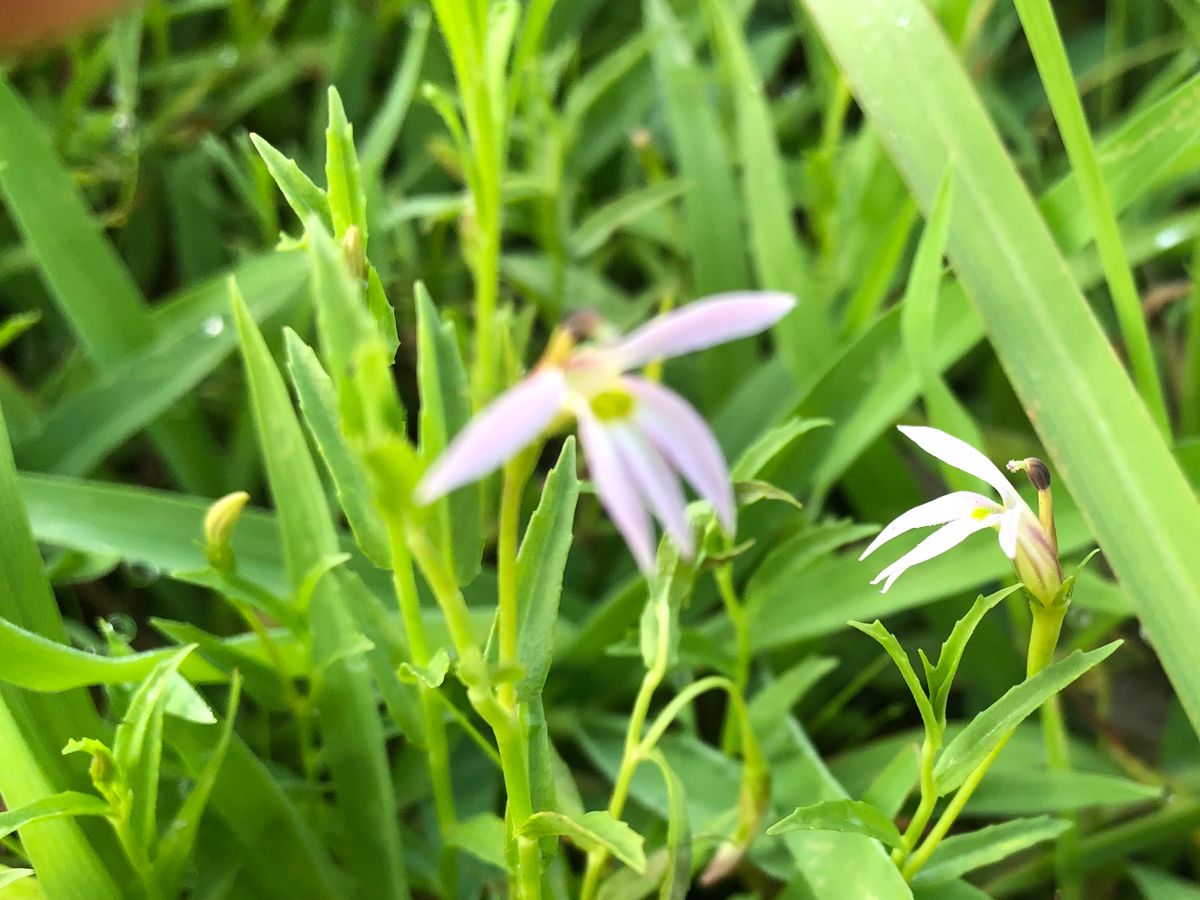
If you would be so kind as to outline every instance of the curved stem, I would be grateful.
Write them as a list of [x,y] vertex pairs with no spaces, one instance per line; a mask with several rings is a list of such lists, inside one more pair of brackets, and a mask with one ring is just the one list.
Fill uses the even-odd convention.
[[934,767],[938,746],[926,735],[922,745],[920,761],[920,803],[902,837],[902,846],[893,850],[892,859],[898,866],[903,864],[911,853],[917,841],[923,833],[934,810],[938,797],[934,779]]

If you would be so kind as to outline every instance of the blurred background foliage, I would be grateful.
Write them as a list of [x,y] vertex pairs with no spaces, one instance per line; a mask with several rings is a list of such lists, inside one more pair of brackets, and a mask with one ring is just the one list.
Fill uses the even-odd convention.
[[[844,623],[883,615],[908,644],[933,649],[976,592],[1007,579],[1006,562],[983,537],[879,596],[854,551],[876,524],[929,496],[943,476],[900,446],[891,424],[929,419],[981,443],[997,461],[1041,453],[1025,414],[962,291],[944,281],[928,347],[903,322],[901,299],[922,223],[918,207],[799,3],[560,0],[552,9],[540,50],[522,69],[504,183],[500,299],[528,364],[565,313],[591,307],[621,327],[699,295],[752,286],[795,291],[803,308],[766,343],[746,342],[671,364],[666,377],[710,417],[732,461],[765,436],[772,450],[760,474],[806,504],[759,503],[745,511],[741,537],[755,540],[735,569],[752,634],[754,684],[792,675],[771,730],[777,807],[809,802],[837,780],[854,798],[889,788],[877,780],[902,762],[917,719],[885,656]],[[258,133],[322,184],[327,86],[338,87],[363,161],[372,235],[370,253],[398,316],[397,386],[416,409],[414,281],[423,281],[445,317],[470,323],[472,280],[463,255],[473,224],[459,149],[434,107],[456,91],[443,43],[423,4],[392,0],[150,0],[104,27],[10,55],[0,105],[6,212],[0,216],[0,399],[22,475],[22,494],[77,643],[99,649],[94,622],[109,622],[109,641],[147,650],[169,641],[151,619],[178,620],[223,637],[244,626],[203,591],[166,576],[196,563],[204,501],[240,488],[270,506],[222,278],[232,268],[276,352],[282,324],[311,333],[303,259],[276,244],[301,232],[249,138]],[[1200,227],[1195,198],[1200,179],[1200,10],[1187,0],[1062,2],[1055,5],[1137,284],[1174,431],[1176,456],[1195,486],[1200,480],[1200,311],[1191,275]],[[1057,779],[1039,768],[1037,734],[1021,732],[969,808],[975,820],[1081,809],[1090,896],[1192,897],[1167,874],[1194,876],[1200,823],[1200,748],[1123,592],[1099,562],[1080,583],[1064,644],[1086,647],[1123,635],[1126,648],[1066,695],[1079,778]],[[646,589],[592,498],[580,503],[546,705],[552,735],[589,809],[603,804],[625,713],[642,673],[633,637]],[[1078,189],[1013,6],[984,0],[932,3],[1096,314],[1122,345]],[[719,753],[720,702],[705,700],[667,750],[689,793],[694,831],[722,820],[736,792],[736,763]],[[1021,676],[1026,610],[1014,599],[981,626],[960,673],[952,719],[982,708]],[[712,578],[702,578],[684,614],[683,671],[734,671],[733,634]],[[735,885],[764,894],[821,864],[763,837]],[[1047,897],[1054,867],[1043,849],[975,879],[995,896]],[[242,559],[268,582],[280,572],[269,519],[249,515]],[[1060,490],[1059,535],[1071,562],[1094,545],[1069,496]],[[662,828],[660,786],[637,780],[630,818],[646,834]],[[243,709],[238,731],[266,760],[272,757],[270,710]],[[398,779],[407,831],[423,835],[426,786],[415,776]],[[494,804],[495,776],[463,740],[457,762],[480,773],[468,809]],[[395,751],[396,771],[417,770],[410,745]],[[468,593],[490,599],[487,567]],[[86,226],[76,191],[102,228]]]

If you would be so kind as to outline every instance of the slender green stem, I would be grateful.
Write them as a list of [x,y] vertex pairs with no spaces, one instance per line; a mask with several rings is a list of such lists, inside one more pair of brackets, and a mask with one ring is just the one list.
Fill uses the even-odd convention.
[[1079,178],[1081,199],[1093,226],[1097,247],[1136,385],[1145,404],[1164,433],[1169,433],[1169,419],[1140,298],[1122,241],[1119,229],[1063,41],[1049,0],[1015,0],[1015,5],[1045,89],[1072,168]]
[[[931,832],[912,854],[902,871],[904,878],[910,881],[927,861],[953,825],[979,784],[1014,733],[1010,730],[959,787]],[[1035,602],[1031,606],[1033,621],[1027,657],[1027,678],[1039,672],[1053,660],[1067,606],[1062,604],[1047,607]]]
[[893,850],[892,859],[898,866],[903,864],[911,853],[917,841],[923,833],[935,808],[938,796],[934,779],[934,765],[938,749],[937,744],[926,735],[922,745],[919,770],[920,786],[920,801],[914,815],[902,836],[902,846]]
[[516,871],[510,872],[512,895],[519,900],[541,900],[541,857],[537,842],[519,836],[519,828],[532,814],[532,799],[526,747],[522,729],[515,713],[499,701],[480,648],[471,631],[469,610],[453,575],[422,528],[416,523],[408,522],[405,532],[408,546],[441,608],[459,659],[458,672],[473,707],[492,729],[496,739],[507,796],[506,829],[516,847]]
[[164,900],[164,895],[155,875],[153,865],[148,857],[146,849],[142,846],[134,832],[127,809],[122,808],[108,819],[128,859],[138,876],[146,900]]
[[[457,823],[446,730],[437,690],[421,683],[418,690],[427,754],[427,761],[440,833],[447,836]],[[387,528],[392,569],[392,578],[413,664],[426,667],[432,657],[422,615],[412,567],[412,562],[404,536],[402,523],[395,517],[389,517]],[[443,844],[439,864],[442,887],[450,896],[457,894],[458,884],[457,852],[447,844]]]
[[[610,799],[608,811],[614,818],[619,818],[624,808],[633,776],[642,760],[639,750],[642,732],[653,696],[665,677],[669,660],[668,646],[669,638],[669,612],[663,604],[660,608],[658,635],[659,644],[654,663],[646,673],[635,699],[626,733],[622,757]],[[594,900],[608,855],[601,850],[589,852],[579,896],[580,900]]]
[[[749,671],[752,654],[751,641],[747,618],[733,581],[733,568],[730,562],[716,568],[714,575],[727,615],[735,630],[735,658],[733,672],[733,682],[739,692],[744,693],[749,680]],[[722,750],[726,753],[731,753],[738,739],[735,711],[731,705],[726,715],[722,733]]]

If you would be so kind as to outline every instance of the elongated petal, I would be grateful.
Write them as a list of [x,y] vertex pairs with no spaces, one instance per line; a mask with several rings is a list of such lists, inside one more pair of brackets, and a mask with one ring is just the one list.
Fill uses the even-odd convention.
[[860,560],[864,559],[881,546],[899,535],[918,528],[945,524],[951,521],[972,516],[978,510],[983,509],[991,513],[1002,510],[993,500],[974,492],[960,491],[948,494],[911,509],[903,513],[886,526],[875,538],[862,554]]
[[661,385],[636,377],[626,377],[621,381],[639,402],[635,414],[636,421],[675,469],[679,471],[700,496],[712,504],[725,531],[730,534],[734,533],[736,525],[736,509],[731,479],[725,459],[715,437],[705,421],[682,397]]
[[540,435],[562,409],[567,391],[564,376],[558,368],[545,368],[534,373],[497,398],[462,430],[433,464],[417,487],[417,498],[425,504],[457,488],[489,474]]
[[999,532],[999,541],[1001,549],[1010,560],[1016,558],[1018,539],[1023,510],[1019,505],[1006,510],[1001,517]]
[[690,559],[695,551],[693,534],[688,522],[685,498],[678,478],[651,441],[633,422],[605,427],[621,458],[624,468],[633,478],[640,493],[648,502],[656,517],[685,558]]
[[652,360],[677,356],[759,333],[775,323],[795,306],[796,299],[788,294],[772,292],[732,292],[700,300],[651,320],[608,348],[623,370],[636,368]]
[[946,463],[986,482],[998,491],[1007,508],[1019,500],[1019,496],[1011,484],[998,467],[981,452],[960,439],[938,429],[924,426],[898,426],[901,432],[929,454]]
[[655,551],[654,533],[643,499],[633,478],[623,465],[622,458],[604,427],[586,408],[580,408],[578,416],[579,435],[597,496],[629,547],[640,569],[644,572],[650,572],[654,569]]
[[876,584],[883,580],[882,593],[886,593],[900,575],[912,567],[935,557],[953,548],[975,532],[996,525],[999,517],[994,514],[984,518],[969,517],[952,521],[927,537],[912,550],[884,569],[871,583]]

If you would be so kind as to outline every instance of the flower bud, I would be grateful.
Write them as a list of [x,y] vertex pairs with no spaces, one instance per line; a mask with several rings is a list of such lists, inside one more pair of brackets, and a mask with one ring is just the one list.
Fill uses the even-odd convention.
[[1011,460],[1006,466],[1011,473],[1024,472],[1038,493],[1038,516],[1036,522],[1027,514],[1023,515],[1018,528],[1017,554],[1014,563],[1019,579],[1042,605],[1049,606],[1055,603],[1064,582],[1059,558],[1051,487],[1051,474],[1046,464],[1035,456],[1022,460]]
[[240,518],[243,509],[249,499],[249,494],[243,491],[238,491],[226,495],[211,505],[204,518],[205,551],[210,564],[216,569],[224,573],[231,572],[235,567],[235,557],[230,542],[233,530]]

